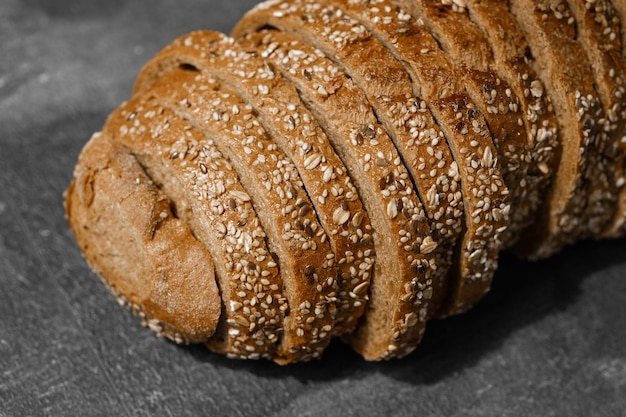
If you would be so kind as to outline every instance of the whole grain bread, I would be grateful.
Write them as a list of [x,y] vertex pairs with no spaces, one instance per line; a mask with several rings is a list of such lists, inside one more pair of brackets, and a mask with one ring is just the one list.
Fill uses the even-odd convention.
[[234,39],[215,32],[199,31],[180,37],[151,60],[139,74],[132,98],[117,108],[81,152],[65,201],[68,222],[87,261],[115,295],[156,332],[179,343],[202,343],[216,352],[244,359],[266,358],[282,364],[319,358],[333,337],[341,337],[369,361],[407,355],[421,339],[428,320],[467,310],[489,290],[501,249],[536,259],[582,239],[625,236],[626,200],[624,185],[625,134],[623,102],[625,3],[605,0],[405,0],[273,0],[258,4],[234,29]]
[[582,46],[576,39],[576,28],[575,19],[565,1],[531,0],[510,0],[510,8],[530,47],[530,52],[535,58],[535,68],[553,102],[560,125],[561,151],[560,161],[542,211],[538,216],[538,221],[522,237],[518,250],[529,257],[544,257],[579,239],[589,238],[600,235],[613,216],[617,194],[610,170],[613,166],[613,161],[603,153],[610,145],[610,136],[606,134],[607,126],[605,115],[595,87],[591,65]]
[[[351,172],[363,196],[377,234],[373,237],[380,257],[371,286],[370,308],[377,313],[368,313],[350,339],[352,346],[365,356],[374,359],[390,355],[403,355],[413,350],[423,335],[426,315],[433,298],[437,298],[433,282],[434,275],[430,269],[436,267],[444,271],[448,268],[437,263],[438,245],[430,234],[430,230],[422,226],[425,215],[423,206],[413,190],[411,179],[384,126],[377,122],[374,112],[367,104],[367,98],[350,79],[318,50],[290,35],[273,31],[259,33],[255,39],[254,33],[246,39],[254,45],[267,44],[266,55],[301,92],[305,102],[324,128],[347,166],[359,166],[363,168]],[[380,324],[390,322],[389,317],[395,317],[396,325],[385,328]],[[388,302],[390,298],[397,300],[393,303]],[[394,252],[387,249],[396,246]]]
[[510,215],[515,218],[504,240],[505,248],[513,246],[519,238],[519,232],[533,223],[537,212],[542,203],[543,196],[550,185],[554,169],[557,165],[560,152],[558,125],[551,99],[533,68],[534,58],[528,53],[528,45],[515,20],[508,11],[507,1],[495,0],[468,0],[465,4],[466,8],[459,8],[457,13],[469,12],[469,16],[489,43],[493,54],[493,65],[500,76],[504,78],[518,98],[523,123],[526,127],[528,168],[524,177],[519,180],[524,183],[516,193],[512,193],[509,204],[516,209]]
[[584,48],[591,63],[596,87],[607,119],[607,128],[608,142],[606,147],[603,151],[615,164],[609,172],[609,178],[613,183],[618,196],[618,204],[612,220],[601,233],[606,236],[616,236],[626,220],[626,208],[623,204],[626,200],[624,153],[626,149],[626,105],[624,101],[626,94],[626,60],[622,54],[621,47],[621,31],[620,22],[611,3],[605,0],[567,0],[576,22],[577,32],[577,38]]
[[[367,290],[375,256],[371,224],[358,193],[343,163],[337,155],[317,121],[304,106],[294,86],[286,80],[265,60],[255,54],[247,53],[245,45],[239,45],[229,38],[214,32],[196,32],[172,44],[173,54],[168,50],[154,58],[161,63],[188,52],[190,62],[195,62],[198,66],[235,90],[254,107],[260,121],[276,143],[294,163],[314,206],[301,203],[297,210],[308,211],[315,210],[325,231],[335,256],[338,289],[333,334],[338,335],[352,331],[366,304]],[[201,45],[200,49],[190,48],[185,44]],[[203,54],[212,58],[208,60],[201,59]],[[149,71],[147,66],[144,73]]]
[[[467,214],[491,207],[479,198],[468,197],[463,200],[462,186],[469,187],[469,181],[463,181],[462,176],[465,169],[459,169],[459,164],[470,162],[463,155],[455,154],[451,150],[486,146],[493,155],[497,153],[490,140],[490,133],[485,127],[485,120],[465,92],[463,77],[454,77],[456,67],[439,48],[434,38],[408,14],[385,0],[377,0],[369,2],[351,2],[343,7],[339,1],[332,3],[344,13],[356,18],[384,44],[386,48],[371,46],[368,50],[379,50],[380,58],[374,65],[362,65],[369,74],[377,74],[377,66],[383,74],[387,66],[403,64],[412,81],[394,82],[417,92],[421,97],[420,106],[423,114],[430,111],[436,120],[431,117],[419,122],[417,126],[434,127],[447,140],[434,142],[414,141],[428,154],[432,153],[438,160],[429,162],[428,176],[432,178],[443,178],[440,188],[435,188],[437,200],[449,203],[452,209],[433,213],[429,220],[433,226],[434,233],[449,227],[438,241],[439,245],[455,248],[454,262],[464,266],[451,270],[444,282],[448,285],[446,298],[440,306],[433,306],[433,315],[444,316],[465,310],[475,303],[488,291],[497,263],[497,256],[502,240],[501,236],[507,224],[512,223],[502,218],[485,228],[477,228]],[[456,101],[456,107],[463,109],[469,106],[472,130],[458,128],[461,115],[441,111],[439,104],[432,104],[443,97]],[[467,248],[489,248],[489,254],[479,262],[468,261],[470,256],[477,257],[477,252],[459,249],[457,245]],[[420,160],[408,159],[408,166],[417,163],[412,172],[418,185],[425,178],[415,171],[423,164]],[[508,197],[508,189],[504,186],[498,199],[504,202]],[[444,171],[437,174],[435,167],[440,167],[441,161],[450,161],[441,165]],[[459,228],[465,220],[466,226],[462,238]],[[355,67],[359,61],[358,53],[347,54],[356,58]],[[503,182],[496,170],[497,183]],[[508,217],[508,206],[502,213]],[[484,235],[486,228],[491,236]],[[471,196],[466,188],[465,196]],[[453,190],[448,189],[449,184],[453,185]],[[401,73],[401,69],[396,67],[396,72]],[[432,194],[427,193],[427,202]],[[382,73],[378,79],[385,79]],[[380,91],[384,87],[373,88]],[[450,141],[456,144],[451,148]],[[368,51],[369,61],[372,53]],[[442,129],[448,131],[444,136]],[[414,45],[420,45],[419,51]]]

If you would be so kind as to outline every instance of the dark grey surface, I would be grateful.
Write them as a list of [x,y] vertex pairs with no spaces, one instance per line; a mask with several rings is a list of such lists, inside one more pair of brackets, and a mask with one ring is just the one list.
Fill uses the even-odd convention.
[[626,240],[580,244],[545,262],[529,263],[504,258],[491,294],[469,314],[434,323],[428,328],[424,343],[409,358],[382,363],[367,363],[336,342],[321,361],[281,368],[268,362],[244,362],[225,359],[197,347],[183,348],[157,338],[117,303],[83,261],[68,230],[62,207],[62,192],[68,184],[77,154],[92,132],[98,129],[112,108],[128,97],[133,79],[142,64],[173,38],[198,27],[228,32],[238,17],[254,3],[207,0],[166,1],[0,0],[0,416],[133,416],[137,415],[316,416],[617,416],[626,414]]

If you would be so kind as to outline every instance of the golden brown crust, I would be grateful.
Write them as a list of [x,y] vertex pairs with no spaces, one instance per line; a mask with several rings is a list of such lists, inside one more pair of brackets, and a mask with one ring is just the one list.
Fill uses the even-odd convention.
[[619,230],[623,225],[626,215],[626,196],[624,162],[626,150],[626,106],[623,101],[626,96],[626,60],[622,55],[621,49],[620,22],[611,3],[605,0],[567,0],[577,25],[577,38],[584,48],[591,63],[596,87],[608,122],[607,131],[608,136],[607,147],[602,151],[614,161],[614,165],[610,171],[610,177],[620,195],[612,220],[602,232],[603,236],[615,236],[620,234]]
[[[454,70],[454,66],[440,49],[432,36],[409,15],[386,0],[377,0],[368,2],[351,2],[345,6],[348,14],[356,17],[381,40],[393,55],[386,51],[378,61],[378,67],[384,70],[387,62],[400,61],[412,77],[413,90],[423,91],[423,105],[431,111],[437,120],[438,125],[446,131],[445,138],[433,152],[453,162],[446,164],[445,175],[447,182],[456,184],[456,192],[445,194],[445,190],[438,190],[443,201],[456,202],[453,206],[456,212],[444,212],[444,216],[435,215],[436,220],[430,219],[435,234],[445,223],[453,226],[447,245],[477,248],[487,248],[485,242],[490,241],[489,255],[479,263],[467,260],[469,256],[479,256],[472,251],[458,250],[453,263],[463,264],[463,268],[455,268],[448,278],[450,282],[444,305],[433,311],[433,315],[446,315],[465,310],[478,301],[489,289],[492,275],[497,263],[497,256],[502,240],[501,236],[508,223],[508,208],[504,211],[505,215],[479,231],[467,214],[481,211],[481,207],[490,207],[490,203],[481,202],[479,197],[469,195],[470,187],[462,178],[465,168],[459,169],[459,164],[471,163],[466,156],[452,153],[448,148],[451,142],[455,143],[454,149],[480,147],[481,156],[486,146],[492,155],[496,154],[489,131],[485,128],[485,120],[466,94],[462,77],[453,77],[460,72]],[[450,98],[460,109],[471,108],[471,119],[444,111],[434,102],[443,97]],[[462,235],[463,243],[456,241],[460,233],[453,227],[464,220],[463,210],[467,224]],[[472,131],[456,128],[462,122],[457,117],[463,117],[463,121],[473,125]],[[508,191],[505,187],[497,192],[501,194],[497,200],[505,202]],[[377,74],[375,66],[364,65],[368,74]],[[352,51],[348,55],[357,57],[354,67],[358,65],[358,52]],[[490,230],[491,238],[484,234],[485,229]],[[432,144],[418,143],[429,148],[433,148]],[[467,198],[463,197],[461,191],[464,186]],[[384,71],[378,79],[384,80]],[[382,49],[373,45],[370,49]],[[458,203],[462,203],[465,207],[461,208]],[[421,45],[417,51],[415,45]],[[417,181],[423,180],[419,175]],[[363,56],[360,61],[367,60]]]
[[154,331],[179,343],[204,343],[212,350],[237,358],[268,358],[281,364],[318,358],[332,337],[341,336],[369,361],[411,353],[422,337],[428,319],[465,311],[489,290],[500,250],[514,244],[512,250],[527,257],[542,257],[580,239],[626,235],[626,111],[622,103],[625,85],[624,2],[601,0],[272,0],[259,5],[235,27],[236,40],[215,32],[196,32],[180,37],[149,62],[137,78],[133,97],[117,109],[81,153],[65,202],[68,221],[87,260],[120,301],[127,304]]
[[[399,162],[396,155],[388,150],[390,141],[384,129],[377,121],[372,110],[367,104],[367,99],[352,81],[338,68],[317,50],[299,39],[288,34],[274,31],[264,31],[259,33],[249,35],[247,39],[262,50],[285,74],[297,86],[315,115],[319,118],[338,148],[342,148],[341,155],[353,165],[357,160],[362,167],[362,173],[352,171],[353,176],[358,179],[357,186],[364,190],[364,194],[368,196],[369,208],[375,217],[376,231],[390,229],[390,234],[399,233],[401,243],[409,247],[413,243],[411,234],[397,225],[381,225],[381,219],[385,219],[391,201],[395,198],[401,198],[403,209],[406,202],[414,204],[410,196],[397,195],[392,189],[395,177],[400,181],[407,181],[402,168],[390,170],[388,167]],[[374,278],[381,283],[391,274],[383,272],[389,267],[386,252],[383,252],[382,258]],[[397,354],[407,353],[410,349],[410,336],[406,334],[406,339],[398,342]],[[359,351],[372,351],[363,341],[357,342],[354,338],[353,343]],[[412,313],[416,316],[423,314],[419,309],[413,313],[413,307],[404,307],[407,312],[397,315],[403,317]],[[435,289],[421,288],[425,295],[432,291],[434,295],[424,297],[431,300],[440,296],[434,294]],[[388,194],[391,199],[380,201],[379,193]],[[413,255],[408,255],[407,262],[414,262]],[[446,265],[437,263],[437,267],[447,270]],[[377,233],[376,239],[379,246],[381,238]],[[402,214],[406,217],[411,212],[407,210]],[[375,295],[375,303],[380,300],[380,296]],[[380,294],[381,290],[374,287],[374,291]],[[400,348],[401,341],[407,345]],[[394,288],[391,284],[385,288]]]
[[527,148],[528,168],[524,177],[519,179],[524,184],[515,193],[511,192],[510,205],[515,208],[510,216],[517,218],[512,223],[510,230],[505,239],[505,248],[514,245],[519,237],[519,232],[532,223],[536,213],[541,205],[543,196],[550,185],[554,169],[558,162],[559,152],[558,125],[550,97],[545,93],[543,84],[532,67],[533,57],[527,53],[528,45],[516,22],[509,12],[507,2],[500,0],[468,0],[465,4],[472,20],[490,43],[493,54],[493,64],[501,77],[506,79],[519,100],[520,111],[527,135]]
[[[459,255],[454,271],[457,281],[456,285],[451,286],[452,290],[448,296],[448,305],[442,310],[442,314],[455,314],[465,311],[482,298],[489,289],[497,266],[498,253],[502,246],[502,234],[506,229],[509,217],[508,190],[504,182],[485,120],[465,95],[455,95],[433,101],[433,113],[440,120],[448,121],[442,127],[447,137],[463,137],[463,140],[448,142],[455,159],[461,180],[465,206],[466,230],[458,249]],[[457,124],[452,124],[453,119]]]
[[508,82],[493,72],[471,69],[461,70],[462,78],[465,82],[467,94],[474,102],[483,115],[490,131],[500,164],[504,181],[515,200],[509,200],[511,211],[507,228],[502,237],[503,241],[512,242],[529,222],[528,216],[535,210],[528,205],[539,199],[527,197],[536,190],[529,189],[529,185],[526,179],[528,175],[531,150],[527,140],[528,135],[526,131],[520,104],[518,97]]
[[124,145],[138,160],[151,178],[172,201],[178,217],[188,225],[194,235],[209,251],[214,261],[222,303],[222,313],[217,332],[207,343],[212,350],[240,358],[274,357],[284,318],[285,300],[281,292],[282,284],[277,266],[265,243],[266,237],[247,195],[233,169],[212,141],[168,109],[149,99],[150,92],[121,105],[108,119],[106,127],[113,140]]
[[575,40],[576,34],[575,20],[565,1],[510,0],[511,10],[524,34],[536,59],[536,69],[553,101],[560,126],[562,151],[559,165],[554,177],[554,182],[536,222],[523,237],[516,250],[528,257],[544,257],[577,240],[599,235],[611,219],[616,201],[615,187],[607,171],[614,162],[603,155],[603,149],[607,148],[608,136],[605,132],[605,118],[598,95],[593,86],[594,82],[591,66],[581,45]]
[[448,52],[453,59],[460,65],[479,70],[487,70],[492,67],[492,50],[487,40],[482,34],[467,18],[467,8],[466,1],[438,0],[390,0],[386,3],[395,3],[422,23],[437,40],[442,49]]
[[512,89],[507,78],[501,76],[501,70],[494,61],[491,47],[487,39],[470,19],[467,13],[467,3],[447,0],[375,0],[380,5],[396,3],[401,5],[423,25],[425,30],[429,31],[457,68],[456,77],[463,82],[466,92],[483,114],[490,130],[501,166],[503,177],[512,197],[510,202],[511,210],[508,227],[503,236],[504,242],[512,242],[529,222],[528,218],[534,208],[529,205],[538,201],[537,197],[528,197],[538,191],[529,188],[526,179],[528,174],[531,148],[523,119],[519,97],[516,90]]
[[202,245],[193,237],[188,227],[171,213],[170,206],[171,202],[153,183],[130,153],[120,145],[114,144],[105,132],[94,135],[82,151],[74,173],[74,179],[66,195],[66,210],[69,223],[88,263],[120,299],[144,320],[145,324],[158,333],[181,343],[206,341],[215,331],[220,315],[220,297],[215,280],[213,261]]
[[[283,293],[289,305],[289,314],[285,313],[284,329],[275,360],[282,363],[312,359],[319,356],[330,340],[333,323],[332,313],[336,288],[336,263],[325,233],[319,223],[313,210],[306,212],[297,209],[304,205],[312,206],[294,164],[274,143],[259,123],[252,107],[243,101],[234,93],[203,74],[195,71],[177,71],[163,76],[170,77],[167,91],[151,90],[157,99],[171,106],[176,113],[186,118],[191,125],[203,131],[206,136],[214,138],[216,146],[229,160],[239,175],[240,180],[250,197],[268,237],[268,248],[277,255],[283,283]],[[217,83],[215,88],[206,87]]]
[[[202,70],[211,74],[240,94],[255,108],[259,120],[278,145],[296,166],[327,236],[334,253],[338,271],[337,277],[338,291],[333,334],[338,335],[352,331],[363,312],[367,299],[367,290],[375,256],[369,217],[343,163],[336,154],[317,122],[301,101],[295,88],[256,53],[247,53],[244,47],[223,36],[217,36],[212,32],[195,32],[174,42],[172,47],[157,56],[160,62],[187,54]],[[309,206],[302,206],[298,210],[310,210]],[[200,45],[200,49],[191,47],[187,44]],[[201,57],[208,56],[208,60]]]

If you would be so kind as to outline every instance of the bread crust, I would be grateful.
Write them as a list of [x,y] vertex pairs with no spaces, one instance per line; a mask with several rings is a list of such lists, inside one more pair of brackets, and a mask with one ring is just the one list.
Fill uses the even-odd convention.
[[[389,62],[395,59],[402,63],[412,78],[414,90],[423,92],[424,105],[431,110],[440,128],[446,131],[444,137],[448,139],[440,144],[447,148],[451,146],[454,150],[480,148],[479,152],[496,154],[491,138],[483,117],[466,94],[463,79],[453,75],[460,73],[441,50],[432,36],[408,14],[387,1],[351,2],[345,6],[348,14],[357,18],[376,36],[381,40],[391,53],[381,58],[379,62]],[[463,182],[464,166],[459,169],[459,165],[472,163],[465,155],[455,154],[448,149],[444,151],[441,147],[436,150],[455,162],[448,166],[446,175],[461,186],[458,192],[447,199],[455,198],[464,205],[465,218],[453,216],[445,219],[445,223],[466,220],[462,241],[457,242],[458,233],[449,243],[457,246],[454,262],[463,266],[454,269],[448,278],[451,282],[447,290],[446,300],[432,315],[444,316],[463,311],[478,301],[489,289],[493,273],[497,265],[497,255],[502,243],[502,234],[509,223],[508,205],[504,202],[508,199],[507,186],[493,194],[500,194],[495,200],[502,203],[503,217],[480,230],[474,225],[471,213],[480,212],[482,207],[490,207],[490,202],[486,206],[475,196],[471,196],[469,184]],[[464,111],[453,113],[441,110],[440,104],[434,104],[438,99],[449,98],[448,104],[455,102],[458,109],[472,109],[466,118]],[[481,263],[469,261],[469,256],[479,256],[471,250],[461,249],[467,247],[486,249],[488,253],[484,258],[480,255]],[[498,168],[488,180],[497,179],[497,183],[503,184]],[[473,130],[457,129],[458,123],[469,123]],[[457,195],[464,188],[467,197]],[[484,234],[485,229],[490,230],[491,238]],[[439,227],[435,220],[435,231]],[[419,51],[414,45],[420,45]]]
[[112,142],[107,133],[96,133],[82,150],[74,172],[74,177],[66,195],[65,205],[68,221],[87,262],[122,303],[128,305],[134,313],[142,318],[142,323],[161,336],[165,336],[179,343],[205,342],[215,331],[220,315],[220,297],[215,279],[213,260],[184,223],[174,216],[170,208],[171,202],[153,183],[128,150]]
[[[399,235],[397,245],[410,248],[406,254],[399,247],[400,261],[409,269],[424,262],[415,255],[411,246],[419,240],[429,242],[428,235],[422,236],[417,223],[408,231],[407,226],[415,214],[421,218],[424,214],[421,204],[410,192],[411,185],[401,161],[383,127],[377,123],[372,109],[366,104],[367,100],[355,84],[318,51],[289,34],[274,32],[251,34],[248,40],[255,45],[265,45],[265,53],[299,89],[306,102],[334,142],[347,165],[362,165],[362,173],[351,172],[357,181],[357,186],[365,191],[367,204],[381,241],[393,245],[393,237],[384,237],[385,229],[390,229],[389,235]],[[398,334],[393,341],[391,351],[382,355],[403,355],[412,350],[423,332],[424,321],[423,316],[428,312],[430,294],[434,292],[427,271],[422,282],[411,283],[422,291],[424,300],[416,301],[414,296],[408,296],[396,307],[398,311],[392,314],[398,323],[396,328],[388,330]],[[376,305],[386,298],[380,296],[380,282],[386,282],[391,275],[387,270],[395,261],[384,260],[380,265],[374,277],[374,292],[370,301]],[[370,345],[377,339],[385,339],[380,336],[358,338],[358,332],[356,337],[351,335],[352,344],[357,350],[370,356],[373,350]],[[365,317],[359,325],[363,332],[372,332],[373,325],[362,324],[381,320],[376,317]],[[398,199],[402,204],[401,215],[390,215],[390,204],[397,204]],[[350,119],[340,121],[337,109],[347,110],[349,107],[351,115]],[[409,183],[404,191],[397,189],[399,183]],[[381,218],[394,217],[386,221],[389,225],[381,224]],[[401,287],[406,278],[390,287]],[[385,259],[390,252],[385,250],[381,256]],[[409,283],[417,278],[413,271]],[[419,317],[414,323],[412,317]],[[300,51],[295,55],[289,52]],[[446,266],[436,264],[438,268]],[[373,309],[365,313],[372,314]],[[366,344],[363,340],[372,340]]]
[[529,168],[531,150],[520,104],[520,99],[516,90],[511,88],[510,81],[503,76],[493,57],[491,45],[469,18],[467,11],[467,2],[455,2],[448,0],[378,0],[379,7],[390,9],[393,2],[402,7],[423,25],[423,29],[431,33],[434,39],[458,69],[455,74],[463,83],[466,92],[484,115],[500,160],[503,178],[511,194],[509,223],[502,240],[512,245],[522,229],[530,222],[529,217],[536,208],[530,205],[538,202],[537,191],[529,188],[526,180]]
[[[337,270],[333,254],[326,235],[319,223],[313,210],[306,212],[297,209],[303,204],[312,205],[296,169],[292,162],[277,146],[262,127],[256,116],[253,108],[233,92],[205,74],[194,71],[177,71],[162,75],[172,77],[168,82],[168,91],[152,90],[158,100],[171,106],[176,113],[186,118],[191,125],[203,131],[205,135],[218,139],[214,142],[218,148],[229,160],[235,169],[256,210],[268,237],[268,246],[277,256],[283,283],[283,293],[289,305],[289,312],[285,314],[283,334],[274,360],[280,363],[308,360],[318,357],[329,343],[333,326],[332,312],[334,308]],[[214,88],[205,88],[213,83]]]
[[[297,46],[299,50],[306,50],[310,78],[293,70],[300,63],[293,59],[286,61],[285,75],[308,95],[307,103],[318,108],[314,113],[328,128],[336,129],[336,136],[350,138],[364,126],[370,126],[375,138],[356,145],[352,144],[352,150],[363,169],[363,176],[380,189],[370,191],[379,202],[370,211],[374,224],[379,224],[381,241],[397,242],[397,254],[389,267],[378,269],[374,279],[370,308],[355,335],[351,338],[353,346],[368,357],[383,358],[393,355],[403,355],[413,350],[422,336],[432,297],[441,299],[437,284],[434,289],[432,279],[448,270],[450,255],[439,257],[440,246],[425,223],[426,215],[422,203],[412,190],[413,185],[402,159],[390,137],[396,137],[398,146],[410,140],[409,120],[418,116],[409,112],[401,116],[402,108],[409,109],[416,104],[407,107],[408,93],[398,94],[394,87],[386,88],[378,82],[371,63],[384,63],[375,56],[380,51],[367,46],[365,32],[356,32],[354,38],[332,19],[332,11],[318,10],[316,14],[304,9],[320,6],[314,3],[290,3],[291,19],[281,19],[281,27],[292,35],[301,35],[305,32],[306,41]],[[377,304],[388,305],[387,297],[380,297],[382,285],[394,285],[400,293],[397,297],[407,298],[397,305],[395,313],[391,308],[392,319],[381,320],[380,313],[370,313],[385,311]],[[336,62],[342,60],[354,84],[341,74],[341,70],[306,43],[319,47]],[[356,52],[359,47],[368,54],[368,62],[361,62],[363,67],[359,69],[346,57]],[[391,63],[387,68],[399,82],[405,77],[410,92],[410,85],[403,68],[399,64],[394,72]],[[421,273],[414,268],[414,264],[436,265],[438,271]],[[395,283],[381,274],[389,275],[395,264],[401,268],[401,273],[394,274],[399,282]],[[404,190],[399,190],[388,181],[389,176],[406,183]],[[321,20],[311,20],[304,26],[298,24],[299,18],[319,15]],[[418,250],[423,242],[436,242],[436,246],[426,252]],[[382,336],[371,336],[383,331],[391,336],[387,346],[380,342]],[[336,49],[324,36],[323,32],[334,33]],[[428,295],[405,297],[401,292],[410,291]],[[369,100],[372,109],[360,104],[355,110],[353,103],[361,103]],[[359,71],[370,75],[368,87]],[[392,221],[386,227],[380,220],[390,216]],[[343,118],[332,109],[346,109]],[[271,13],[264,13],[258,16],[260,22],[265,22],[265,17]],[[382,123],[378,128],[372,108]],[[317,72],[315,68],[327,68],[327,74]],[[400,200],[402,209],[391,209]],[[279,56],[275,61],[278,66],[284,62]],[[393,323],[391,330],[373,330],[388,327]],[[336,123],[342,119],[348,119],[348,123]],[[416,157],[417,146],[411,152]],[[389,135],[376,133],[386,130]],[[415,302],[415,307],[406,306]],[[379,345],[373,350],[374,343]],[[402,211],[404,218],[398,215]]]
[[607,237],[614,237],[620,235],[620,228],[623,228],[626,220],[626,204],[625,171],[624,158],[626,154],[626,106],[623,101],[626,96],[626,59],[622,56],[621,47],[621,34],[620,21],[611,3],[605,0],[567,0],[571,11],[576,20],[577,30],[577,39],[583,46],[591,63],[596,86],[607,120],[607,130],[608,140],[607,147],[603,151],[614,163],[609,176],[613,183],[618,196],[617,207],[610,222],[600,235]]
[[560,126],[562,151],[559,165],[542,211],[538,215],[538,220],[524,235],[515,250],[520,254],[532,258],[545,257],[580,239],[590,238],[600,234],[612,217],[616,201],[616,190],[608,172],[614,161],[602,154],[609,142],[604,113],[596,91],[590,63],[581,45],[575,40],[576,34],[575,20],[565,1],[531,0],[510,0],[510,10],[518,22],[535,58],[536,69],[552,99]]
[[[246,45],[242,46],[223,36],[217,38],[213,32],[196,32],[172,43],[172,54],[179,56],[185,52],[196,57],[201,69],[211,74],[240,94],[255,108],[259,120],[278,145],[293,162],[297,169],[313,204],[312,208],[317,214],[333,249],[338,270],[334,335],[340,335],[352,331],[363,312],[367,299],[367,291],[375,257],[370,219],[344,165],[335,152],[316,120],[304,106],[295,88],[286,80],[262,57],[246,52]],[[189,48],[186,44],[205,45],[200,49]],[[165,52],[156,59],[167,60],[169,52]],[[202,60],[201,54],[209,55],[210,60]],[[301,206],[299,210],[310,210],[310,206]]]
[[[154,182],[172,201],[178,217],[188,225],[196,238],[206,247],[214,261],[222,304],[221,320],[215,335],[205,343],[216,352],[243,359],[271,358],[275,355],[276,345],[280,338],[286,307],[278,266],[265,243],[266,236],[245,191],[232,167],[218,150],[213,141],[168,109],[151,100],[151,92],[137,96],[116,109],[107,120],[106,129],[115,141],[125,146],[137,159]],[[168,87],[156,85],[155,89]]]
[[[559,163],[560,147],[558,124],[550,97],[545,92],[543,84],[532,67],[533,57],[527,53],[528,45],[517,24],[509,12],[507,2],[499,0],[467,0],[465,5],[471,19],[481,31],[485,39],[489,41],[493,56],[493,64],[499,73],[508,83],[519,99],[520,113],[527,132],[528,166],[525,177],[520,179],[523,183],[516,195],[511,194],[510,205],[516,207],[511,216],[516,218],[512,223],[510,231],[504,239],[505,248],[511,247],[516,243],[521,231],[533,223],[537,212],[542,203],[542,197],[550,186],[554,168]],[[466,12],[463,8],[458,13]]]
[[100,133],[95,134],[82,151],[65,198],[67,220],[88,263],[121,302],[142,318],[142,324],[178,343],[201,343],[216,352],[243,359],[267,358],[282,364],[319,358],[333,337],[341,337],[368,361],[404,356],[416,348],[430,319],[466,311],[488,291],[503,248],[528,258],[541,258],[581,239],[626,235],[626,113],[623,101],[626,85],[626,2],[601,0],[270,0],[255,7],[236,25],[233,38],[215,32],[198,31],[180,37],[154,57],[139,73],[132,98],[113,111]]

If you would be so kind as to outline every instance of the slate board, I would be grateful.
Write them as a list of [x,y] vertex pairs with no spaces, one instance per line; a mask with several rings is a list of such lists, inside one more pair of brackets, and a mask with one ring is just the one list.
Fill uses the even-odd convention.
[[62,195],[81,147],[114,107],[129,96],[134,76],[145,61],[177,36],[194,29],[213,29],[228,32],[237,19],[253,5],[253,1],[201,0],[169,1],[81,0],[1,0],[0,5],[0,416],[297,416],[619,416],[626,412],[626,240],[589,242],[570,248],[546,262],[529,263],[503,257],[492,292],[471,313],[430,324],[423,344],[407,359],[368,364],[340,343],[334,343],[320,362],[282,367],[267,362],[230,361],[198,347],[181,347],[157,338],[116,302],[85,264],[69,232],[62,207]]

